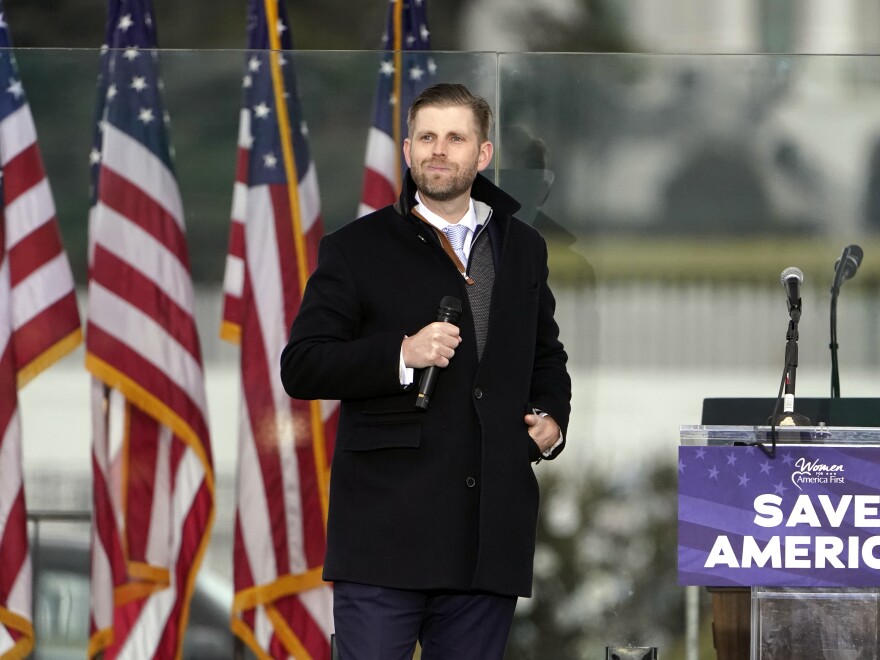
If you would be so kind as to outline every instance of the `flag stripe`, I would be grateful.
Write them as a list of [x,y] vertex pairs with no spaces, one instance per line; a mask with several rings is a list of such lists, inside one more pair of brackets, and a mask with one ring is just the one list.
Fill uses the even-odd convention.
[[[10,249],[10,285],[15,287],[40,268],[57,258],[60,248],[57,229],[54,223],[46,222],[39,226],[24,239]],[[16,253],[22,253],[20,258]]]
[[28,105],[23,105],[1,120],[0,125],[0,166],[5,167],[20,153],[35,144],[37,140],[36,130],[30,110]]
[[47,307],[32,317],[17,330],[15,338],[15,350],[17,364],[17,379],[19,387],[23,386],[42,371],[75,348],[82,339],[80,328],[73,328],[67,337],[59,337],[59,320],[69,318],[78,314],[76,299],[71,295],[63,297],[50,307]]
[[[69,300],[72,295],[72,280],[67,259],[63,253],[59,253],[56,257],[34,270],[23,280],[16,285],[14,292],[15,298],[12,302],[12,326],[14,330],[20,329],[31,320],[46,309],[65,299]],[[63,287],[55,286],[59,283],[63,283]]]
[[[197,362],[199,351],[199,338],[192,322],[187,300],[181,301],[175,298],[189,297],[190,291],[164,288],[161,284],[138,269],[139,264],[124,260],[115,254],[98,245],[95,252],[95,263],[100,264],[102,276],[98,284],[117,297],[126,308],[145,314],[156,324],[161,324],[161,330],[167,333],[185,352],[194,357],[192,362]],[[162,257],[160,252],[154,262],[145,264],[146,270],[156,269],[156,262]],[[143,255],[150,252],[146,248],[138,260],[143,260]],[[146,339],[147,331],[142,338]],[[136,305],[131,301],[137,301]]]
[[[131,223],[138,226],[174,255],[188,271],[189,267],[184,234],[176,218],[170,215],[165,207],[154,198],[144,193],[137,183],[107,168],[101,169],[99,218],[106,213],[114,212]],[[122,243],[118,248],[125,249],[131,253],[135,252],[138,246]],[[102,227],[97,229],[101,233],[106,230]],[[108,219],[108,225],[113,223]]]
[[360,217],[387,205],[387,199],[395,197],[395,189],[381,173],[371,169],[367,169],[364,173],[364,189],[361,201],[362,208],[359,212]]
[[102,171],[105,167],[109,172],[118,174],[122,179],[134,182],[143,193],[157,203],[175,222],[179,229],[183,232],[183,212],[177,183],[173,173],[169,171],[162,159],[157,157],[152,151],[112,124],[105,123],[102,156]]
[[11,204],[32,188],[41,184],[48,185],[44,178],[42,162],[37,144],[33,143],[16,155],[5,167],[3,182],[4,195],[6,204]]
[[[136,374],[139,378],[147,378],[153,387],[164,390],[171,386],[176,387],[176,393],[170,399],[172,409],[186,408],[202,417],[206,407],[204,391],[196,386],[202,382],[203,374],[199,360],[186,350],[168,330],[147,315],[139,308],[93,281],[90,291],[90,310],[89,328],[96,332],[95,350],[91,349],[93,342],[89,341],[90,351],[105,359],[117,357],[125,357],[124,365],[137,364],[137,368],[125,369]],[[116,351],[126,351],[125,356],[113,356]],[[130,331],[134,328],[140,331],[136,334]]]

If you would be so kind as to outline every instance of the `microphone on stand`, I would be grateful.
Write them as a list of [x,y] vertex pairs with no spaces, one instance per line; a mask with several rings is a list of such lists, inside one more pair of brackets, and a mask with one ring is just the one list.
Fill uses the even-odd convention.
[[838,290],[844,280],[852,278],[856,273],[860,265],[863,258],[863,251],[858,245],[850,245],[845,247],[841,256],[835,264],[835,286]]
[[858,245],[850,245],[844,248],[841,256],[835,264],[835,273],[831,289],[830,326],[830,343],[832,372],[831,373],[831,398],[840,398],[840,389],[838,363],[837,322],[837,304],[840,288],[845,280],[850,279],[855,275],[861,263],[863,256],[863,251]]
[[[416,408],[426,410],[430,402],[436,382],[440,372],[440,368],[435,365],[433,365],[423,370],[419,383],[418,394],[415,404]],[[437,310],[436,321],[441,322],[447,322],[457,325],[462,308],[461,301],[457,298],[450,296],[443,297]]]
[[788,267],[781,273],[780,280],[787,293],[790,320],[787,333],[786,362],[780,392],[782,396],[783,410],[782,414],[776,415],[779,404],[778,400],[771,419],[771,426],[807,426],[811,425],[810,419],[794,412],[796,373],[798,362],[798,324],[801,314],[801,303],[800,288],[803,282],[803,274],[801,270],[795,267]]
[[789,313],[796,324],[799,320],[801,309],[801,303],[800,288],[803,281],[803,273],[798,267],[788,267],[781,273],[780,280],[787,293]]

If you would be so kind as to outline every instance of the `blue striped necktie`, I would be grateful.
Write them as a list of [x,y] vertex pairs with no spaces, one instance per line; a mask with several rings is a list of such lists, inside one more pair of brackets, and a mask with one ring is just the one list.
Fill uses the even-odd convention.
[[468,259],[464,252],[464,247],[465,241],[470,230],[468,226],[460,224],[450,224],[442,230],[447,236],[452,247],[462,264],[466,268]]

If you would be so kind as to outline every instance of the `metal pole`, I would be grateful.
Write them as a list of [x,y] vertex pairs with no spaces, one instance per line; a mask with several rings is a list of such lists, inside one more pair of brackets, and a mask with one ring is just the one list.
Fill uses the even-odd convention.
[[685,589],[685,615],[686,619],[685,624],[685,660],[699,660],[699,591],[700,587],[694,586],[687,586]]

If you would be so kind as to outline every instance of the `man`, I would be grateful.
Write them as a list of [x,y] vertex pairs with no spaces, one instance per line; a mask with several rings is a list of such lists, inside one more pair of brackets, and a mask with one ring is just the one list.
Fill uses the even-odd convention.
[[[517,597],[530,595],[539,494],[532,462],[554,457],[562,450],[570,409],[570,380],[554,314],[555,302],[547,284],[547,250],[538,232],[513,217],[520,205],[479,173],[492,161],[489,105],[460,85],[440,84],[427,88],[410,107],[404,153],[408,168],[399,202],[353,222],[322,239],[317,269],[310,279],[280,363],[285,391],[297,398],[341,399],[341,411],[332,468],[325,579],[334,581],[334,614],[338,649],[342,660],[397,660],[412,657],[416,639],[422,643],[422,660],[502,659]],[[421,376],[429,366],[441,369],[427,407],[416,407]],[[458,323],[435,321],[439,302],[450,295],[462,303]],[[468,227],[465,237],[448,239],[457,226]]]

